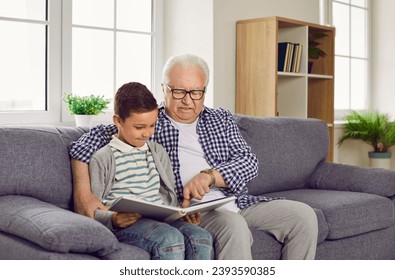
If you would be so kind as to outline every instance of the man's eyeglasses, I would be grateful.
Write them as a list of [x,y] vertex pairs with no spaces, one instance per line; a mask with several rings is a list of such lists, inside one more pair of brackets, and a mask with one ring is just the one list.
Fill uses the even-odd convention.
[[179,100],[183,99],[186,95],[186,94],[190,94],[189,95],[192,100],[200,100],[204,96],[205,90],[192,90],[188,91],[184,89],[175,88],[171,88],[168,84],[167,87],[171,92],[174,99]]

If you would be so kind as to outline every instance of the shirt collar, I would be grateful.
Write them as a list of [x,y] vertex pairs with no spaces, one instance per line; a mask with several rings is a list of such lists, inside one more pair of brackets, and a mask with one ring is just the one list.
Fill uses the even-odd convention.
[[109,144],[112,147],[118,150],[123,153],[129,153],[138,151],[142,151],[144,152],[148,150],[148,146],[146,142],[142,147],[135,147],[126,143],[122,141],[116,136],[114,135],[112,139]]

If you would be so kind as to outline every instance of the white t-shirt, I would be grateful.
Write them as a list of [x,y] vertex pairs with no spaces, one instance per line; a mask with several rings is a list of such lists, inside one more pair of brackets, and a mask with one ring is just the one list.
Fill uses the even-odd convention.
[[[177,122],[170,118],[169,118],[174,126],[179,130],[178,155],[180,166],[180,173],[182,184],[185,185],[197,174],[204,169],[211,168],[205,158],[201,145],[199,145],[199,137],[197,133],[197,125],[198,119],[194,122],[190,124],[181,123]],[[210,192],[205,195],[202,200],[203,201],[211,200],[226,196],[217,188],[211,186]],[[234,201],[226,204],[218,209],[237,212],[240,210]]]

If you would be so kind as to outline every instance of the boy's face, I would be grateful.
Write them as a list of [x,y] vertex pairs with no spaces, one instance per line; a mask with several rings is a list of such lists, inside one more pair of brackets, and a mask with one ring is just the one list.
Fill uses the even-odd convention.
[[144,145],[151,136],[153,135],[156,121],[157,121],[158,111],[157,109],[149,112],[141,113],[131,113],[125,120],[121,120],[118,115],[113,115],[113,120],[118,129],[118,138],[122,141],[136,147],[140,147]]

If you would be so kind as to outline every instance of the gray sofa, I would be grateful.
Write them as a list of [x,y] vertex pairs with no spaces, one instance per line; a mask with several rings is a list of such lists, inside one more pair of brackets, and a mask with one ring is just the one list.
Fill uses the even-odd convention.
[[[328,134],[326,124],[316,119],[259,118],[236,115],[236,120],[245,139],[259,159],[259,176],[248,184],[250,193],[285,197],[292,200],[302,201],[312,206],[316,212],[319,224],[319,235],[316,259],[395,259],[395,171],[363,168],[324,162],[328,151]],[[0,127],[0,259],[150,259],[149,254],[133,246],[119,243],[109,230],[96,221],[72,212],[72,178],[68,153],[68,146],[70,142],[79,138],[87,129],[68,127],[46,127],[21,126],[17,127]],[[263,232],[252,229],[254,240],[252,250],[254,259],[280,259],[282,245],[271,236]]]

